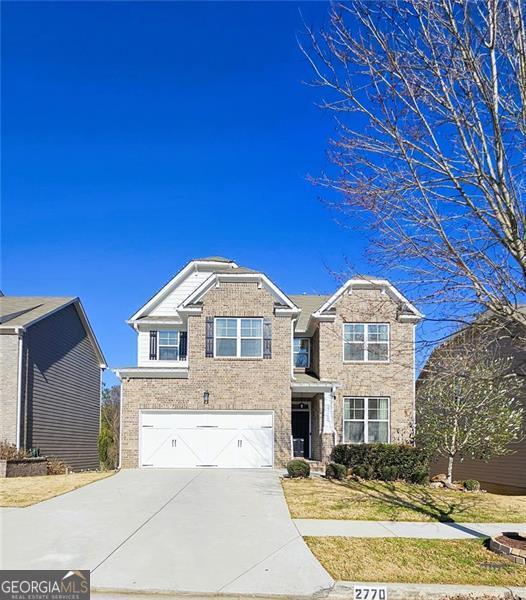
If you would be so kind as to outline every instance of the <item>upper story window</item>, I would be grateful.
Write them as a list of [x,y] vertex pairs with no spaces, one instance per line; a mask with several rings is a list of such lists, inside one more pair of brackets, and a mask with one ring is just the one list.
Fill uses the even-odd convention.
[[310,368],[310,338],[293,338],[293,346],[294,368]]
[[263,318],[215,318],[215,357],[241,357],[262,358],[263,354]]
[[385,362],[389,360],[389,325],[378,323],[344,323],[343,328],[344,352],[344,361],[371,362]]
[[159,360],[179,360],[179,346],[180,342],[179,337],[179,331],[158,331],[158,356]]
[[374,398],[354,397],[344,399],[344,443],[389,443],[389,398]]

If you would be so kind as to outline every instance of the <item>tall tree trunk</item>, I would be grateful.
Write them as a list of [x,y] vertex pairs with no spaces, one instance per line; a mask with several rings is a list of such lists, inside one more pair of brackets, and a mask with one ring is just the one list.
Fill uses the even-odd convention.
[[447,481],[448,483],[452,483],[452,478],[454,455],[449,455],[448,459],[447,474]]

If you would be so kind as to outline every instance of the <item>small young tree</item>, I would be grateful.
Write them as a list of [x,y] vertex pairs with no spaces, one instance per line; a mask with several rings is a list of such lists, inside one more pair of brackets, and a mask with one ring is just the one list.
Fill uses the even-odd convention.
[[447,481],[452,482],[454,460],[468,458],[485,460],[513,452],[509,444],[520,440],[523,433],[523,409],[518,398],[522,385],[520,378],[514,373],[510,373],[508,361],[496,357],[492,349],[465,343],[458,343],[438,349],[429,362],[417,392],[417,417],[416,438],[418,444],[447,459]]
[[120,391],[119,386],[108,387],[103,384],[102,396],[100,430],[98,441],[99,457],[102,467],[108,469],[113,469],[117,468],[119,461],[119,445],[120,423]]

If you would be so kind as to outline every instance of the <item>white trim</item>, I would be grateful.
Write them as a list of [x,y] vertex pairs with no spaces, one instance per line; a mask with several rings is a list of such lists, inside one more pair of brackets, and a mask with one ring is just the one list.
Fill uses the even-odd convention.
[[342,295],[349,289],[351,294],[353,287],[359,289],[379,289],[388,293],[403,304],[409,310],[414,313],[414,318],[422,319],[425,316],[412,304],[386,279],[369,279],[353,278],[344,283],[312,316],[320,318],[325,311],[329,310]]
[[[344,364],[390,364],[390,324],[383,322],[344,322],[342,325],[342,355]],[[383,341],[379,342],[373,342],[371,343],[387,344],[387,360],[368,360],[368,344],[370,343],[368,339],[368,325],[387,325],[387,342]],[[345,339],[345,325],[364,325],[364,360],[350,359],[345,359],[345,345],[349,343],[358,345],[359,342],[347,342]]]
[[[229,317],[219,316],[214,318],[214,358],[223,359],[263,359],[263,346],[264,334],[263,330],[264,326],[262,317]],[[261,322],[261,337],[242,337],[241,332],[241,320],[256,320]],[[217,321],[221,319],[234,320],[236,321],[236,337],[230,336],[217,336]],[[231,356],[227,355],[217,355],[217,339],[236,339],[236,354]],[[258,355],[243,356],[241,353],[241,344],[242,340],[261,340],[261,353]]]
[[176,379],[188,379],[188,367],[180,367],[167,368],[157,367],[136,367],[113,369],[113,371],[120,380],[128,378],[153,378]]
[[314,393],[329,392],[334,388],[340,386],[335,386],[335,383],[330,381],[326,382],[321,381],[313,383],[302,383],[295,380],[291,382],[291,387],[292,391],[300,393],[303,391],[310,393]]
[[235,414],[262,414],[271,415],[272,419],[272,446],[271,450],[272,456],[272,464],[268,466],[263,466],[258,468],[267,469],[274,468],[275,462],[275,411],[272,409],[241,410],[237,409],[211,409],[207,407],[200,409],[177,409],[173,410],[169,409],[139,409],[138,448],[138,468],[142,468],[142,418],[143,414],[167,413],[172,414],[214,413]]
[[[307,336],[294,336],[293,339],[293,346],[292,350],[293,358],[293,362],[294,368],[299,369],[304,369],[302,368],[308,369],[310,368],[311,360],[311,338]],[[294,354],[295,356],[294,344],[294,340],[307,340],[308,342],[308,356],[307,365],[303,366],[299,366],[299,367],[295,365]]]
[[186,265],[169,281],[145,304],[130,317],[126,322],[131,324],[163,299],[175,288],[178,283],[194,270],[198,270],[199,267],[208,267],[217,268],[221,265],[227,265],[231,268],[236,268],[239,266],[234,262],[206,261],[192,260]]
[[[343,397],[342,424],[342,442],[345,444],[353,444],[357,445],[371,443],[373,442],[368,442],[368,423],[369,425],[368,403],[370,399],[376,400],[377,399],[387,400],[388,404],[388,416],[387,421],[388,431],[387,442],[380,442],[383,443],[391,443],[391,397],[379,395],[363,396],[347,395]],[[364,400],[364,419],[345,419],[345,402],[352,399]],[[345,432],[345,422],[364,422],[364,438],[363,442],[352,442],[346,439]],[[385,422],[385,419],[372,419],[371,422]]]
[[23,379],[22,375],[23,365],[23,337],[24,331],[22,327],[18,332],[18,362],[17,385],[17,404],[16,427],[16,447],[19,451],[21,444],[21,440],[22,406],[22,385]]
[[188,306],[200,301],[203,296],[214,286],[218,286],[222,282],[257,282],[264,285],[272,292],[275,297],[286,305],[291,313],[299,313],[300,309],[265,275],[261,273],[248,274],[235,272],[226,274],[222,273],[213,273],[191,294],[177,307],[177,312],[188,310]]

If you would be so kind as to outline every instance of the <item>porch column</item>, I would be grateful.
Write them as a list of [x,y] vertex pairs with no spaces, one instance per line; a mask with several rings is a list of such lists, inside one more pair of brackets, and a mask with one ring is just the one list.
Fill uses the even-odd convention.
[[329,462],[331,453],[334,446],[334,394],[331,392],[325,392],[323,395],[323,417],[321,443],[321,456],[322,462]]

